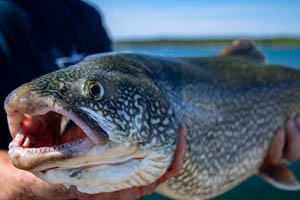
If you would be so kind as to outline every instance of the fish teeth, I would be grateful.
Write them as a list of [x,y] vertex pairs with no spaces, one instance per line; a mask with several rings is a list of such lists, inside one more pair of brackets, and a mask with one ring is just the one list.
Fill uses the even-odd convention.
[[17,145],[21,145],[25,137],[25,135],[19,132],[18,132],[15,137],[14,140],[16,144],[17,142]]
[[66,116],[62,116],[61,121],[60,135],[62,136],[63,135],[68,123],[69,123],[70,119],[67,117]]
[[25,140],[23,144],[23,147],[28,148],[30,145],[30,137],[26,136]]
[[13,140],[9,145],[9,149],[11,149],[15,147],[15,146],[19,146],[21,145],[23,141],[25,136],[19,132],[17,132]]
[[15,135],[17,136],[14,138],[18,141],[22,141],[24,138],[25,137],[24,134],[23,134],[19,132]]

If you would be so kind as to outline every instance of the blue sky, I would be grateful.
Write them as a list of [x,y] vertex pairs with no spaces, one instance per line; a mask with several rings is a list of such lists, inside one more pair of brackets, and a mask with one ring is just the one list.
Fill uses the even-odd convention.
[[300,36],[300,0],[209,0],[205,1],[199,0],[86,0],[97,7],[101,11],[104,22],[112,39],[142,38],[169,37],[195,37],[238,36],[242,35],[253,36],[265,36],[296,35]]

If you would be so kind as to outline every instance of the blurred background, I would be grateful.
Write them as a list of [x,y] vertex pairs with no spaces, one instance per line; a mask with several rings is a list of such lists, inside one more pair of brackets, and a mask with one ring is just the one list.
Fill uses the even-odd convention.
[[[248,38],[254,40],[264,54],[266,55],[268,63],[274,63],[286,65],[300,69],[300,0],[242,0],[211,0],[207,1],[195,0],[176,1],[168,0],[153,0],[149,1],[131,0],[126,1],[120,0],[88,0],[87,2],[101,11],[106,28],[113,42],[114,50],[119,51],[126,51],[148,53],[157,55],[178,56],[204,56],[216,54],[226,45],[235,39]],[[234,189],[221,196],[215,198],[215,200],[252,199],[261,200],[265,199],[280,200],[282,199],[291,200],[300,200],[300,192],[292,192],[282,191],[275,188],[266,183],[259,178],[255,176],[249,179]],[[300,179],[300,162],[296,162],[291,167]],[[154,194],[142,199],[168,199],[156,194]]]
[[176,56],[197,55],[208,55],[215,54],[233,39],[248,38],[255,40],[265,55],[270,63],[279,63],[289,65],[295,67],[300,66],[300,0],[247,0],[242,1],[234,0],[211,0],[207,1],[195,0],[178,1],[166,0],[155,0],[147,1],[131,0],[127,1],[117,0],[112,1],[108,0],[89,0],[88,2],[100,9],[104,18],[104,23],[114,43],[114,50],[122,50],[155,54]]

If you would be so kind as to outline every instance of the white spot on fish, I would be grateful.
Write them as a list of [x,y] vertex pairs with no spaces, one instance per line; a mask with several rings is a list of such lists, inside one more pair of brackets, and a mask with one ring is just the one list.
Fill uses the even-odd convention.
[[111,116],[109,115],[107,115],[106,118],[107,120],[112,121],[113,120]]
[[172,135],[170,134],[175,134],[175,131],[172,129],[168,130],[167,129],[166,133]]
[[125,106],[128,106],[128,100],[127,100],[125,101],[124,102]]
[[173,114],[173,110],[170,108],[169,107],[168,114],[171,115]]
[[160,119],[158,118],[156,119],[151,119],[151,123],[154,124],[160,123]]
[[165,142],[165,138],[163,134],[161,134],[160,138],[161,136],[161,140],[164,144]]
[[132,115],[134,112],[135,111],[131,108],[130,107],[129,113]]
[[159,129],[158,127],[159,131],[162,131],[160,132],[164,131],[164,127],[159,127]]
[[168,125],[169,123],[169,121],[167,117],[163,122],[163,125]]
[[150,128],[148,122],[147,121],[143,121],[145,122],[143,123],[146,128],[149,129]]
[[156,107],[159,107],[160,105],[158,101],[156,101],[155,104]]

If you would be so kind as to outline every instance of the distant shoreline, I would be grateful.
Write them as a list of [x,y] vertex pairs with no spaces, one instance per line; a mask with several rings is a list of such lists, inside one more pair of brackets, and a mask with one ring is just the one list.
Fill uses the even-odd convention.
[[[193,47],[200,46],[224,46],[229,44],[233,41],[239,39],[244,39],[248,37],[238,37],[236,38],[215,38],[217,39],[201,38],[197,39],[197,38],[190,39],[174,38],[168,39],[164,38],[150,39],[125,40],[119,40],[114,42],[114,46],[118,48],[122,47],[145,46],[170,46],[174,47],[187,46]],[[254,41],[258,46],[284,47],[300,47],[300,37],[289,37],[267,38],[253,38],[249,38]]]

